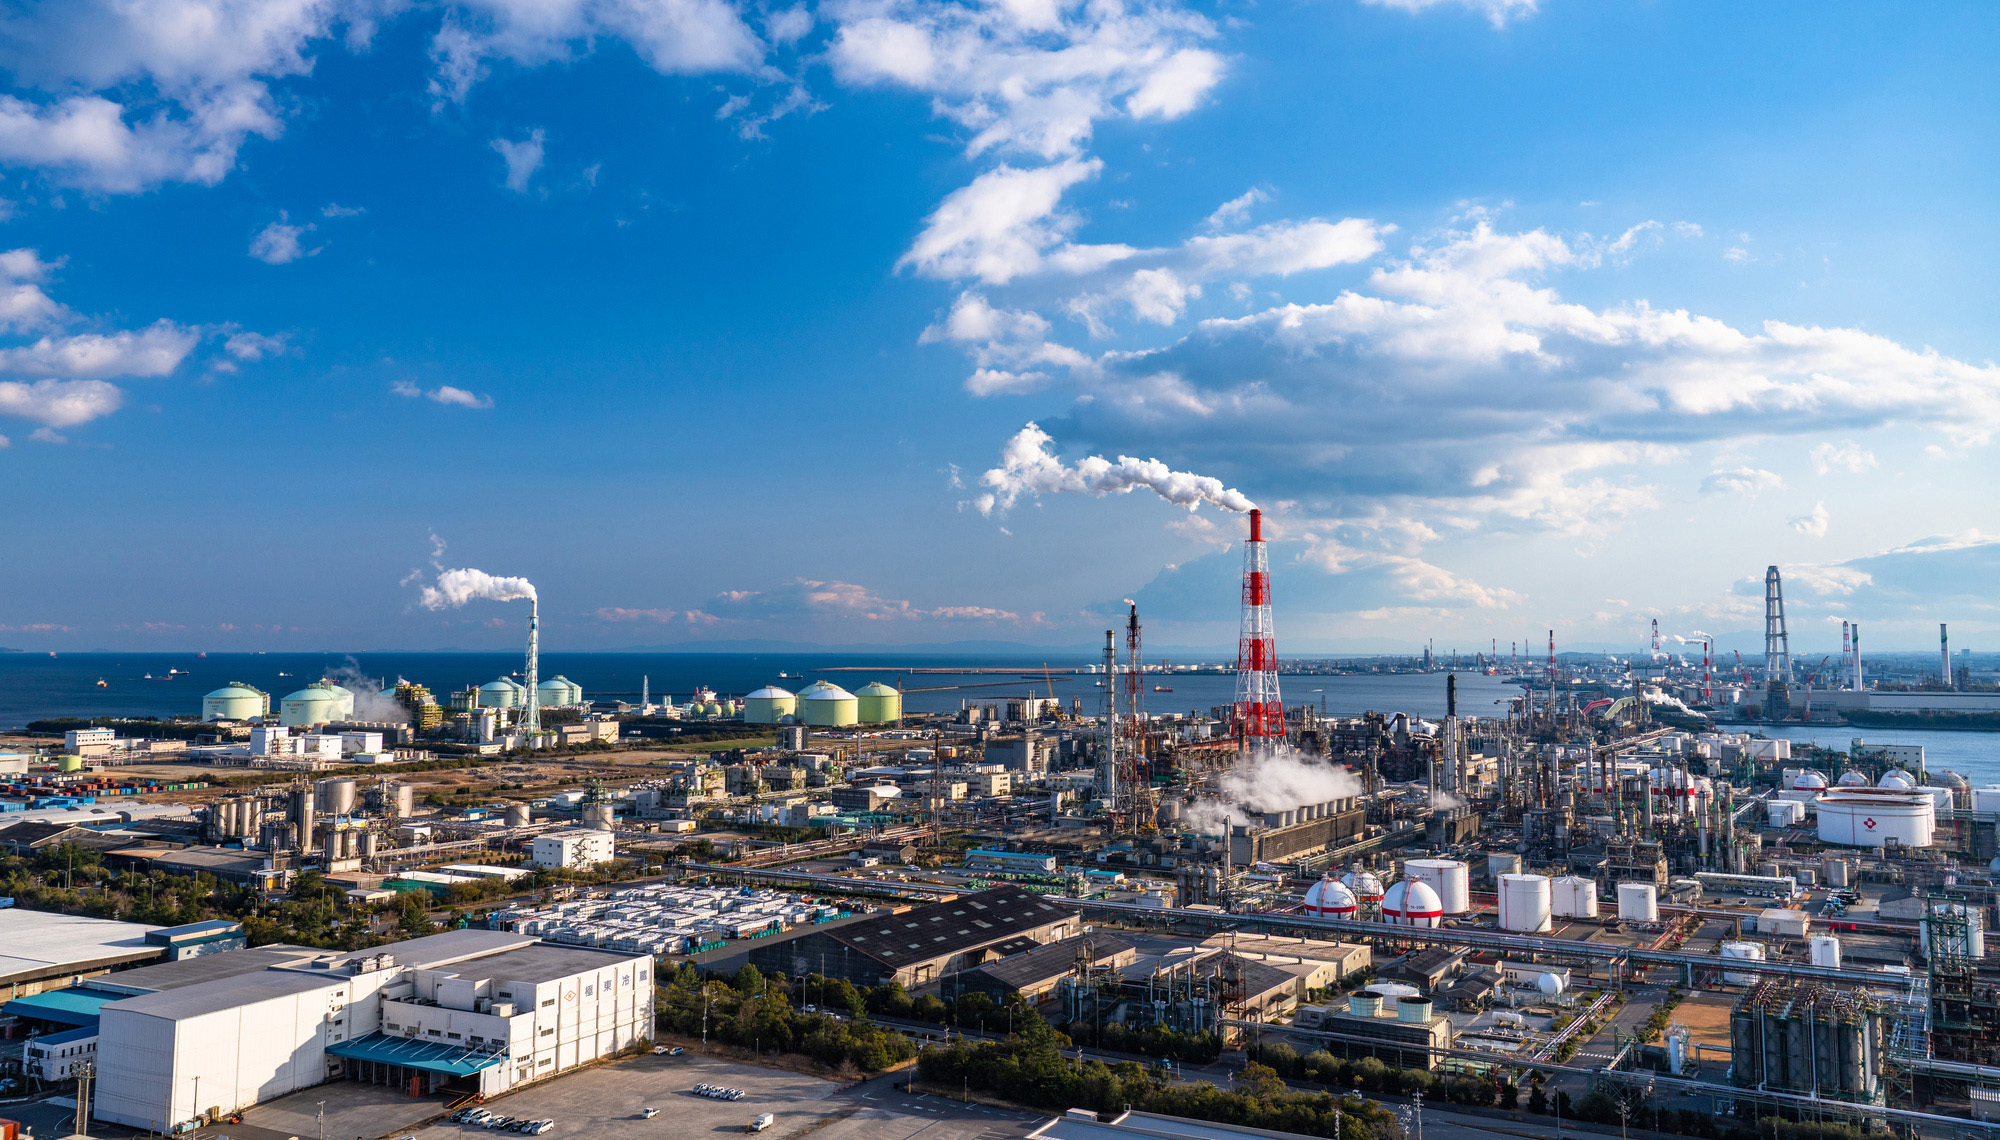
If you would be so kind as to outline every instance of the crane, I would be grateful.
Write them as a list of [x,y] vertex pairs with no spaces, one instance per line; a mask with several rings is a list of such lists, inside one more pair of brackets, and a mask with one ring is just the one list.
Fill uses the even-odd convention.
[[1751,684],[1750,677],[1747,668],[1743,662],[1740,650],[1733,650],[1735,655],[1738,668],[1743,682],[1746,686]]

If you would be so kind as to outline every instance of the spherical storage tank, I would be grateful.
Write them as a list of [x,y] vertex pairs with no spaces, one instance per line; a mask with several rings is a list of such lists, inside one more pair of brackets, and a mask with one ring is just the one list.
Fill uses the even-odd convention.
[[1792,783],[1793,790],[1800,791],[1820,791],[1825,789],[1828,785],[1824,776],[1816,770],[1809,769],[1799,773]]
[[1909,790],[1916,786],[1915,782],[1908,773],[1900,769],[1888,769],[1876,784],[1879,788],[1891,790]]
[[1594,918],[1598,916],[1598,889],[1596,881],[1587,877],[1571,875],[1558,878],[1551,883],[1553,916],[1569,918]]
[[1935,823],[1934,801],[1927,794],[1884,791],[1866,788],[1830,790],[1818,799],[1818,836],[1822,842],[1848,846],[1884,847],[1887,839],[1893,839],[1904,846],[1916,848],[1932,846]]
[[896,689],[880,682],[872,682],[856,692],[858,720],[862,723],[875,724],[900,720],[902,713],[902,694]]
[[1370,872],[1358,870],[1350,872],[1343,876],[1341,881],[1352,893],[1359,904],[1372,906],[1381,904],[1384,896],[1384,889],[1378,877]]
[[1627,882],[1618,884],[1619,919],[1627,921],[1653,922],[1658,920],[1657,888],[1654,883]]
[[1851,769],[1842,773],[1838,780],[1838,786],[1843,787],[1866,787],[1870,785],[1870,781],[1866,775],[1856,770]]
[[224,687],[209,693],[203,698],[202,717],[203,721],[234,720],[247,720],[269,714],[270,697],[266,693],[238,682],[231,682]]
[[1499,926],[1502,930],[1518,933],[1543,933],[1551,930],[1551,882],[1546,876],[1527,874],[1506,874],[1498,878]]
[[859,718],[857,697],[834,684],[817,689],[809,689],[801,694],[798,701],[799,719],[808,725],[825,726],[857,725]]
[[[1764,948],[1759,944],[1739,941],[1723,942],[1720,948],[1722,959],[1742,961],[1762,961],[1766,958]],[[1748,985],[1752,984],[1757,980],[1758,974],[1725,969],[1721,975],[1722,981],[1729,984]]]
[[778,724],[784,722],[784,718],[795,716],[797,709],[797,697],[790,691],[774,686],[766,686],[748,694],[744,700],[744,718],[746,723],[763,724]]
[[1443,904],[1436,891],[1425,882],[1415,879],[1404,879],[1388,889],[1382,901],[1382,914],[1385,921],[1393,924],[1431,928],[1439,926],[1443,915]]
[[1425,883],[1435,891],[1441,902],[1444,914],[1463,914],[1470,910],[1468,865],[1461,861],[1446,859],[1412,859],[1405,864],[1405,872],[1411,878]]
[[280,724],[289,727],[302,727],[322,724],[343,717],[339,695],[326,686],[314,684],[288,695],[280,701]]
[[1341,883],[1328,878],[1324,878],[1307,890],[1302,907],[1302,913],[1309,916],[1342,919],[1353,919],[1357,911],[1357,900],[1351,891]]

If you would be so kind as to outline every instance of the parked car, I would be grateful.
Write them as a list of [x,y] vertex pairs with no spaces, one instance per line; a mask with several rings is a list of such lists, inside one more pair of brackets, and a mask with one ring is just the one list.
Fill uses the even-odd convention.
[[660,1110],[656,1107],[644,1107],[639,1114],[642,1119],[650,1119],[658,1115]]

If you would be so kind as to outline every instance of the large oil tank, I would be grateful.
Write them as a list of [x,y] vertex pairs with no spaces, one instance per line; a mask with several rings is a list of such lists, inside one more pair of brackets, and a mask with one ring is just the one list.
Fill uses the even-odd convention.
[[1619,920],[1628,921],[1653,922],[1658,921],[1659,915],[1656,883],[1625,882],[1618,885]]
[[518,828],[528,826],[531,821],[531,808],[528,804],[515,803],[508,806],[506,813],[505,825],[510,828]]
[[202,717],[203,721],[234,720],[247,720],[266,716],[270,710],[269,695],[251,686],[232,681],[223,687],[209,693],[203,698]]
[[899,721],[902,715],[902,694],[896,689],[880,682],[872,682],[856,691],[857,715],[860,722],[868,724],[889,723]]
[[584,826],[598,830],[615,830],[615,814],[613,805],[608,803],[593,803],[584,805],[581,820]]
[[823,688],[802,693],[798,701],[799,719],[806,724],[817,726],[852,726],[859,722],[858,700],[854,695],[837,686],[827,685]]
[[1830,790],[1820,797],[1817,804],[1818,836],[1822,842],[1847,846],[1882,847],[1889,838],[1906,847],[1925,848],[1932,845],[1936,811],[1930,797],[1919,793],[1891,792],[1869,789],[1850,790],[1844,788]]
[[1444,913],[1451,915],[1464,914],[1470,910],[1469,886],[1469,869],[1463,861],[1449,859],[1411,859],[1405,865],[1406,875],[1430,886],[1438,895]]
[[[1764,948],[1756,943],[1737,941],[1729,941],[1721,944],[1720,950],[1722,959],[1742,961],[1762,961],[1766,958]],[[1721,975],[1722,981],[1728,984],[1749,985],[1754,983],[1759,975],[1750,972],[1732,971],[1725,968]]]
[[1510,874],[1499,877],[1498,884],[1499,926],[1503,930],[1516,933],[1541,933],[1551,931],[1551,882],[1546,876],[1528,874]]
[[315,683],[286,696],[280,701],[280,724],[289,727],[308,727],[343,718],[341,697],[330,686]]
[[1557,878],[1552,883],[1552,914],[1557,917],[1574,918],[1596,918],[1599,912],[1597,882],[1585,876],[1570,875]]
[[796,714],[797,699],[796,695],[780,687],[766,686],[749,693],[744,700],[743,717],[746,723],[759,724],[779,724]]
[[478,704],[483,707],[502,708],[516,708],[525,704],[525,686],[504,677],[480,686],[476,689]]
[[356,797],[356,781],[340,777],[317,781],[315,799],[318,808],[322,813],[337,816],[349,816],[355,813]]

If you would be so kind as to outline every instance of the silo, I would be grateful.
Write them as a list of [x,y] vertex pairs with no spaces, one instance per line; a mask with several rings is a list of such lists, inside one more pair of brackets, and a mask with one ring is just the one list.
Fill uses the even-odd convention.
[[797,696],[789,691],[777,686],[766,686],[749,693],[744,701],[743,717],[746,723],[761,724],[779,724],[796,713]]
[[858,723],[858,701],[854,695],[837,686],[827,685],[825,687],[802,694],[798,701],[799,719],[808,725],[821,726],[850,726]]
[[1817,967],[1840,968],[1842,958],[1840,938],[1832,935],[1814,935],[1809,939],[1810,955],[1810,964]]
[[310,844],[315,828],[316,802],[314,791],[311,787],[301,785],[293,788],[289,794],[288,818],[297,828],[304,844]]
[[1626,921],[1654,922],[1659,919],[1656,884],[1627,882],[1618,884],[1619,919]]
[[1500,877],[1498,884],[1500,929],[1516,933],[1542,933],[1551,930],[1551,882],[1546,876],[1527,874],[1508,874]]
[[400,784],[395,787],[393,815],[397,818],[402,819],[410,818],[414,813],[414,785]]
[[856,691],[858,721],[867,724],[892,723],[900,720],[902,716],[902,694],[896,689],[880,682],[872,682]]
[[362,833],[361,840],[361,858],[371,860],[375,857],[377,845],[377,834],[371,829]]
[[[1762,961],[1766,958],[1764,948],[1759,944],[1740,941],[1728,941],[1721,944],[1720,950],[1723,960],[1752,961]],[[1746,985],[1752,984],[1758,979],[1758,974],[1725,969],[1721,975],[1722,981],[1727,984]]]
[[344,817],[354,814],[356,799],[356,783],[353,779],[341,778],[330,778],[317,782],[315,798],[320,811],[330,815]]
[[1552,914],[1558,917],[1573,918],[1596,918],[1599,914],[1597,885],[1594,880],[1583,876],[1570,875],[1555,879],[1552,884]]
[[598,830],[615,830],[615,816],[614,805],[607,803],[584,804],[581,821],[585,826]]
[[1411,859],[1406,864],[1405,871],[1409,877],[1425,883],[1438,894],[1444,914],[1463,914],[1470,910],[1469,891],[1469,869],[1463,861],[1449,859]]
[[330,828],[325,834],[324,845],[324,858],[329,862],[338,861],[342,855],[342,839],[339,830]]
[[521,803],[509,804],[506,812],[505,825],[509,828],[518,828],[528,826],[531,821],[531,809],[529,805]]

